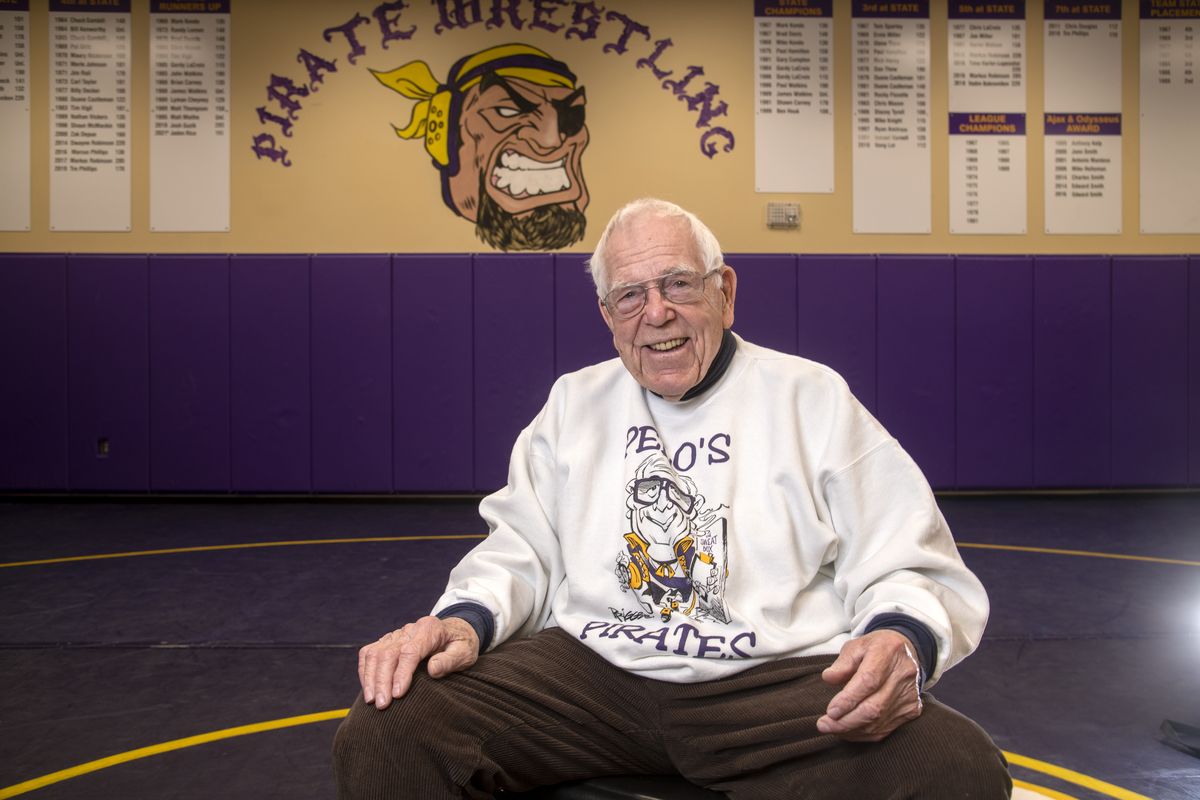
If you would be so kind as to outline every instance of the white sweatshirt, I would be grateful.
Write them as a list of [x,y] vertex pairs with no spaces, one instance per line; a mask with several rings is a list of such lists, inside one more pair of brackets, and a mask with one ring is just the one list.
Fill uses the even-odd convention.
[[564,376],[555,383],[545,406],[514,445],[507,485],[480,504],[491,534],[458,563],[433,613],[459,602],[480,603],[495,614],[495,644],[551,626],[561,627],[619,668],[675,683],[711,680],[779,658],[835,653],[880,613],[903,613],[925,624],[937,640],[937,660],[926,686],[976,648],[990,610],[984,588],[961,559],[927,482],[911,458],[853,396],[841,376],[823,365],[739,341],[734,358],[718,383],[695,399],[671,403],[639,386],[617,358]]

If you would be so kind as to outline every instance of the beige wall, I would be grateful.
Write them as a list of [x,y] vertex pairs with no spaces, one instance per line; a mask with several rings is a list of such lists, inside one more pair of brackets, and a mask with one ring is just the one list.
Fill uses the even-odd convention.
[[[588,236],[573,250],[589,251],[610,212],[639,194],[660,195],[684,204],[709,221],[727,250],[737,252],[1200,253],[1200,235],[1138,235],[1138,29],[1136,0],[1125,2],[1124,57],[1123,234],[1116,236],[1046,236],[1043,231],[1042,42],[1041,2],[1029,1],[1028,208],[1030,234],[1023,236],[951,236],[948,232],[947,152],[946,115],[946,3],[932,0],[933,233],[929,235],[854,235],[851,230],[851,91],[849,3],[839,2],[835,25],[836,192],[822,195],[757,194],[754,190],[752,0],[611,0],[603,4],[649,27],[652,38],[673,40],[658,65],[681,75],[689,65],[702,65],[705,79],[718,85],[730,112],[712,122],[735,133],[735,150],[709,159],[700,154],[696,115],[635,63],[654,47],[635,34],[624,56],[601,51],[622,31],[618,22],[604,23],[596,39],[583,42],[545,31],[473,28],[435,33],[436,10],[429,0],[412,0],[401,16],[400,27],[418,26],[411,40],[382,49],[375,21],[358,29],[367,52],[351,66],[341,37],[325,43],[321,32],[360,13],[369,17],[377,3],[348,0],[233,0],[232,47],[231,232],[206,234],[151,233],[148,228],[148,2],[133,0],[132,233],[50,233],[48,215],[48,21],[43,2],[31,13],[32,175],[32,232],[0,234],[0,252],[455,252],[488,250],[474,236],[473,227],[442,206],[437,174],[420,144],[397,139],[390,125],[406,123],[412,103],[380,86],[367,69],[388,70],[415,59],[425,60],[439,77],[461,56],[509,40],[529,43],[568,63],[586,87],[591,141],[583,160],[590,196]],[[291,169],[255,157],[250,146],[254,134],[276,127],[260,125],[255,109],[266,102],[266,88],[272,72],[303,81],[306,71],[295,59],[301,47],[338,64],[303,104],[290,139],[279,138],[290,151]],[[770,231],[764,223],[768,200],[798,202],[803,210],[801,231]],[[558,11],[557,22],[570,22],[571,4]],[[522,0],[523,13],[531,14],[532,0]]]

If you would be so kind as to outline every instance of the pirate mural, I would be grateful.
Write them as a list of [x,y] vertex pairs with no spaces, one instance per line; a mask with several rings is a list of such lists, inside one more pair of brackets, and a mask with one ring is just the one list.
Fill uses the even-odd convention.
[[[657,616],[665,623],[678,613],[696,620],[706,619],[728,624],[730,619],[724,600],[724,589],[727,576],[727,520],[715,513],[722,509],[708,509],[693,480],[677,474],[662,455],[653,454],[639,464],[627,489],[626,508],[630,531],[624,535],[625,549],[617,558],[616,573],[621,588],[633,594],[642,610],[641,617]],[[614,610],[614,615],[626,619],[633,616]]]
[[547,250],[563,248],[583,239],[586,225],[585,211],[589,199],[580,164],[589,140],[585,119],[585,93],[568,67],[537,48],[522,44],[505,44],[464,57],[452,67],[444,84],[435,78],[426,62],[415,61],[388,72],[372,72],[382,84],[417,102],[408,125],[394,130],[403,139],[423,138],[426,149],[440,173],[443,202],[458,215],[476,223],[476,233],[487,245],[502,250]]

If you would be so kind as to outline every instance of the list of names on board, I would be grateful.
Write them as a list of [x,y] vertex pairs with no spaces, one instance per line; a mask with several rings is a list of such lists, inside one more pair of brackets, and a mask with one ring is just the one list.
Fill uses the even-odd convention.
[[130,231],[129,114],[130,0],[115,0],[103,6],[93,6],[82,0],[50,0],[50,65],[51,87],[50,120],[50,228],[55,231]]
[[30,226],[30,109],[28,73],[29,55],[29,0],[0,2],[0,141],[5,142],[0,153],[0,231],[28,231]]
[[1121,2],[1069,2],[1046,0],[1044,30],[1044,95],[1045,217],[1047,234],[1120,234],[1122,226]]
[[812,192],[829,193],[834,191],[834,138],[832,72],[833,0],[755,0],[755,76],[756,98],[755,123],[755,186],[757,192]]
[[[229,231],[229,92],[230,0],[217,0],[200,4],[152,0],[150,42],[150,227],[152,231]],[[201,9],[178,12],[177,8]]]
[[1200,204],[1196,199],[1200,184],[1200,148],[1196,144],[1200,121],[1200,2],[1175,0],[1144,0],[1141,4],[1140,35],[1141,54],[1140,77],[1140,228],[1143,233],[1200,233]]
[[956,234],[1022,234],[1026,232],[1026,162],[1025,1],[1004,3],[951,1],[949,9],[949,182],[950,232]]
[[853,7],[853,229],[855,233],[929,233],[931,229],[931,163],[929,139],[929,1],[897,3],[853,1]]

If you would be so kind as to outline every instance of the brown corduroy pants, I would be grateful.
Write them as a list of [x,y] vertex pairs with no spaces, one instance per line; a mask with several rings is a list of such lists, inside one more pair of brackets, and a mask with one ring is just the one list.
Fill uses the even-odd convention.
[[342,800],[490,798],[498,788],[516,791],[587,777],[630,774],[680,774],[692,782],[742,800],[781,798],[948,798],[1008,798],[1012,789],[1006,762],[987,734],[972,721],[926,695],[923,714],[879,743],[849,743],[817,731],[816,722],[837,690],[821,681],[821,671],[834,660],[827,656],[780,660],[716,681],[681,685],[652,680],[615,668],[559,628],[500,645],[467,670],[435,681],[420,670],[408,694],[382,711],[363,703],[361,693],[336,734],[333,757]]

